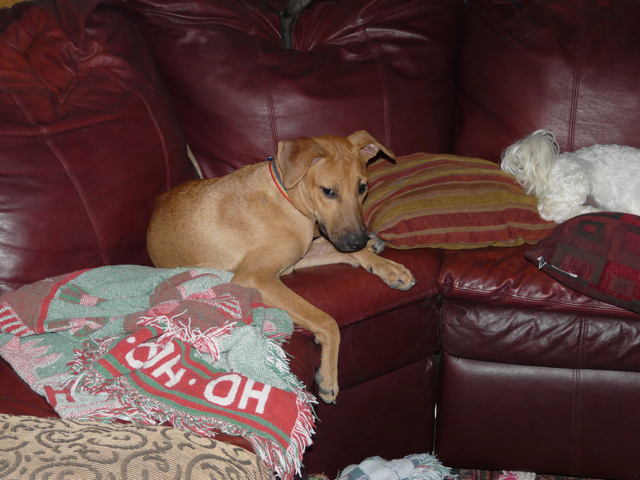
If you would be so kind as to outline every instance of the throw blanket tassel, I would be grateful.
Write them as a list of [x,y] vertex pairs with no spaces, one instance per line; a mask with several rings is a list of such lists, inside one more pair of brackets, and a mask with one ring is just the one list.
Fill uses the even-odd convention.
[[185,311],[170,318],[166,316],[146,317],[142,317],[138,325],[155,327],[164,331],[158,340],[158,345],[165,345],[175,338],[191,344],[195,347],[198,352],[210,354],[214,362],[220,361],[221,349],[219,343],[218,338],[228,335],[233,329],[237,322],[231,322],[219,327],[213,327],[203,332],[198,328],[192,328],[190,317],[187,324],[182,323],[175,320],[185,313]]
[[[285,453],[281,449],[273,448],[273,444],[259,437],[253,437],[249,439],[256,453],[262,458],[269,458],[270,462],[276,466],[276,473],[282,478],[292,478],[294,474],[301,476],[300,467],[304,451],[307,445],[311,445],[311,437],[315,432],[313,428],[314,424],[315,414],[305,403],[304,397],[306,392],[300,391],[298,401],[299,412],[295,427],[291,433],[290,443]],[[298,466],[294,469],[290,467],[294,465]],[[313,399],[314,403],[318,403]]]

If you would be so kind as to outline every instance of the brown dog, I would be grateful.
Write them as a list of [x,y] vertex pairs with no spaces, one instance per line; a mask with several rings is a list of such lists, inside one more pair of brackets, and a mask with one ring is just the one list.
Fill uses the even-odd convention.
[[369,239],[363,220],[363,202],[368,186],[366,163],[381,150],[393,159],[393,153],[365,131],[358,131],[346,138],[328,135],[315,138],[302,138],[279,142],[276,160],[244,167],[222,178],[189,181],[157,198],[148,232],[147,245],[152,261],[159,268],[190,267],[206,267],[235,272],[233,283],[258,289],[267,305],[287,310],[295,323],[310,330],[322,347],[322,361],[316,376],[321,398],[328,403],[334,402],[338,393],[337,362],[340,334],[335,320],[297,295],[283,284],[279,277],[301,267],[337,263],[345,263],[362,267],[382,278],[390,287],[407,291],[415,282],[410,272],[403,266],[373,254],[374,245],[365,248]]

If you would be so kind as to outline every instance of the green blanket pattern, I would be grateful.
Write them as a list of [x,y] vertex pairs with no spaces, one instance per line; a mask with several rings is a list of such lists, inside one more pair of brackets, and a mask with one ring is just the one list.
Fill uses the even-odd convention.
[[165,423],[212,437],[216,430],[248,439],[262,459],[283,479],[291,479],[299,469],[303,451],[310,444],[314,426],[313,398],[290,371],[281,344],[293,331],[293,325],[286,312],[264,306],[259,292],[229,283],[234,274],[210,269],[158,269],[136,266],[116,266],[91,269],[37,282],[0,296],[0,353],[36,392],[46,397],[61,417],[73,419],[122,420],[151,425]]

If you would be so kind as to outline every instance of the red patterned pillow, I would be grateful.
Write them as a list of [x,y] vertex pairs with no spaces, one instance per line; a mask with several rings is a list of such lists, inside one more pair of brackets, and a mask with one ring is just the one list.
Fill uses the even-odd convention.
[[538,264],[542,270],[565,285],[581,293],[612,304],[640,313],[640,217],[634,215],[618,213],[599,213],[575,217],[561,224],[546,238],[525,254],[526,258]]

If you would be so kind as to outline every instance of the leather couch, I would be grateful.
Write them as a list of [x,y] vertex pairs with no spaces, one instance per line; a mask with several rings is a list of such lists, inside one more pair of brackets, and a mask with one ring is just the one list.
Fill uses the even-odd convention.
[[[294,51],[280,49],[277,0],[95,0],[82,2],[58,0],[57,5],[27,1],[0,12],[0,60],[0,77],[0,293],[49,276],[107,264],[149,264],[143,241],[154,197],[197,174],[187,156],[187,142],[205,178],[222,175],[245,164],[266,160],[280,139],[366,129],[399,155],[423,152],[462,155],[499,162],[502,149],[537,128],[552,127],[563,151],[598,143],[617,143],[640,147],[638,5],[634,0],[391,0],[318,0],[303,14],[294,33]],[[575,292],[556,281],[523,257],[531,244],[514,248],[387,250],[382,254],[409,267],[418,284],[407,292],[394,291],[363,270],[341,265],[302,269],[284,278],[286,285],[337,319],[342,335],[339,362],[340,393],[337,405],[319,405],[315,441],[305,455],[305,470],[335,476],[338,470],[374,454],[389,459],[433,450],[446,466],[529,471],[601,478],[636,478],[640,473],[636,447],[640,442],[640,315]],[[0,364],[0,413],[56,416],[52,408],[25,386],[4,360]],[[292,368],[311,388],[320,353],[307,332],[297,330],[289,345]]]

